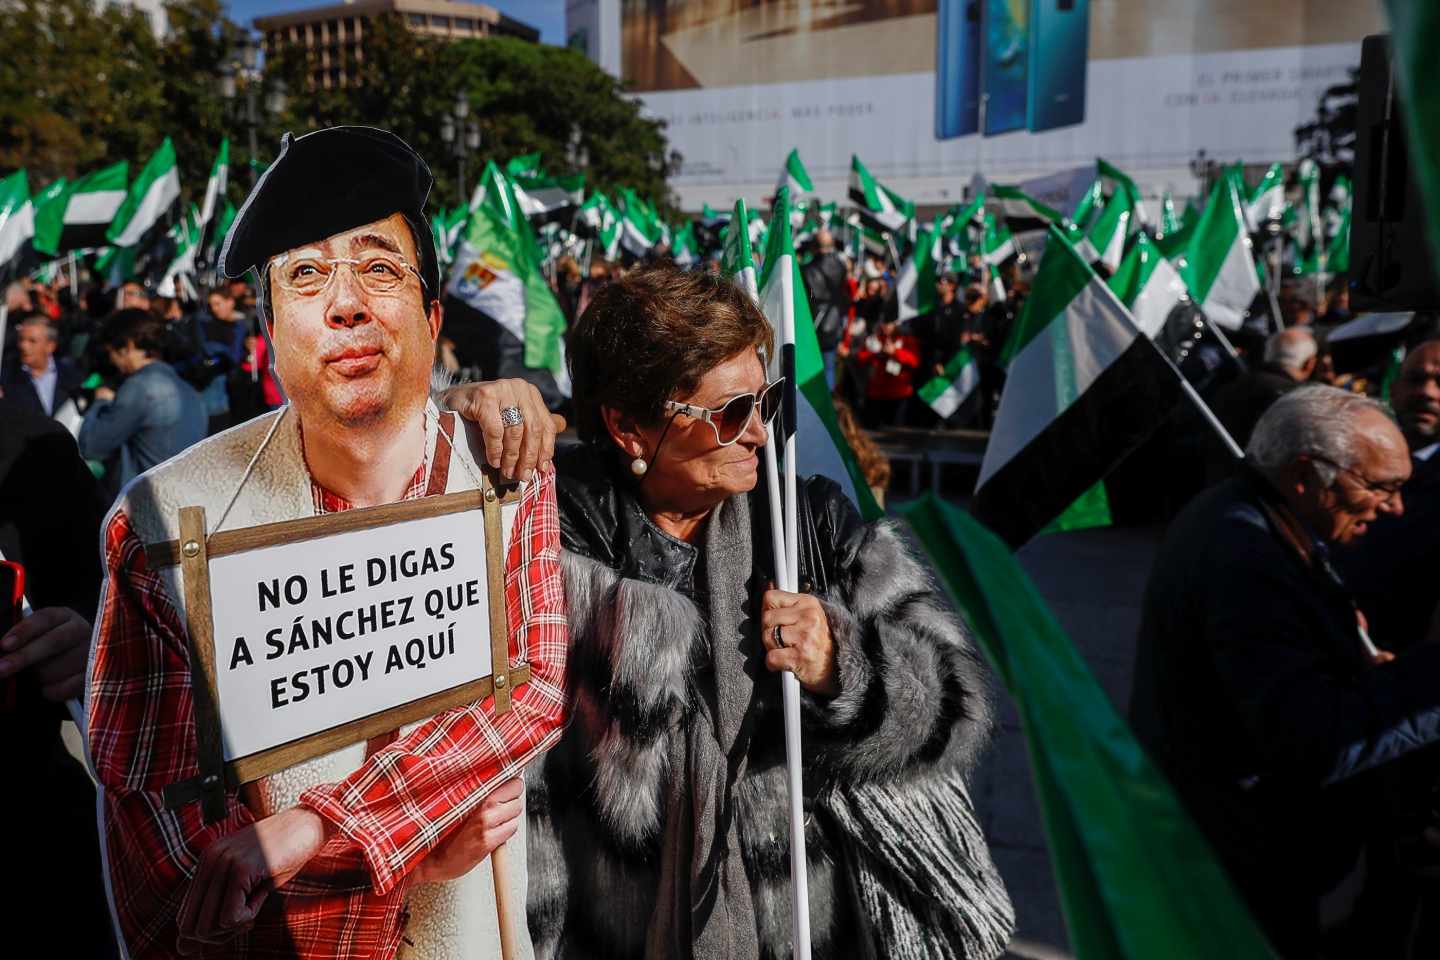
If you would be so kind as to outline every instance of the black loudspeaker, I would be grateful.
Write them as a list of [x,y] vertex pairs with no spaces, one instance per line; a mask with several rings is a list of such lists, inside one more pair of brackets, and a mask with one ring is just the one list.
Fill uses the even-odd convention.
[[1408,150],[1398,85],[1392,71],[1389,35],[1375,35],[1364,39],[1358,84],[1357,137],[1350,247],[1351,310],[1358,311],[1407,311],[1440,309],[1440,290],[1437,286],[1425,207]]

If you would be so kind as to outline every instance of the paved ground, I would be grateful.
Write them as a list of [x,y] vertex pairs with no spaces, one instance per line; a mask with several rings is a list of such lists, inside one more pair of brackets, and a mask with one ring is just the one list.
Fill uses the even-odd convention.
[[[1100,529],[1045,536],[1023,548],[1018,558],[1108,694],[1122,713],[1127,706],[1141,597],[1161,531],[1148,529]],[[1046,846],[1023,737],[1013,705],[1001,691],[1001,725],[991,751],[975,777],[974,793],[995,861],[1004,876],[1017,910],[1017,932],[1012,954],[1039,960],[1068,956],[1068,940]]]

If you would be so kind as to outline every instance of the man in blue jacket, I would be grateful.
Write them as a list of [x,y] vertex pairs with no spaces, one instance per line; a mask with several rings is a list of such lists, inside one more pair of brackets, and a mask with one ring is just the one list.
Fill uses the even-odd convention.
[[94,403],[88,408],[78,439],[81,454],[89,460],[113,461],[108,476],[112,495],[145,470],[172,457],[207,436],[207,413],[200,395],[160,359],[165,341],[165,327],[144,310],[126,309],[114,314],[102,329],[99,340],[116,370],[125,378],[117,391],[102,387],[96,390]]

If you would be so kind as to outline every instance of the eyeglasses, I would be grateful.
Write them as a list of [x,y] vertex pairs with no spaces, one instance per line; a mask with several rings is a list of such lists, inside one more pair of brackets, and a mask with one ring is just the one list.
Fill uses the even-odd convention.
[[1341,472],[1348,474],[1369,492],[1382,498],[1382,503],[1389,502],[1401,494],[1404,482],[1399,480],[1382,483],[1376,483],[1353,469],[1345,467],[1326,457],[1310,454],[1309,458],[1326,464]]
[[418,270],[401,258],[391,253],[378,251],[366,254],[359,258],[333,258],[303,257],[290,260],[287,253],[275,258],[270,263],[271,281],[291,293],[306,297],[320,295],[330,286],[342,265],[350,267],[363,288],[370,293],[390,293],[402,287],[407,279],[407,270],[419,278]]
[[782,397],[785,378],[781,377],[768,384],[758,393],[737,395],[718,408],[707,408],[675,401],[667,401],[663,407],[666,411],[676,415],[683,414],[709,423],[720,446],[728,446],[738,441],[747,428],[753,415],[758,407],[762,424],[768,424],[777,414]]

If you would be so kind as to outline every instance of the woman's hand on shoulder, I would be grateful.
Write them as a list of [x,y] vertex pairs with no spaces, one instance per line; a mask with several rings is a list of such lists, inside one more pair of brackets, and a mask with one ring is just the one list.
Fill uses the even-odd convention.
[[[508,478],[528,480],[533,471],[553,460],[556,434],[565,429],[566,423],[563,417],[549,413],[537,388],[526,380],[515,378],[462,384],[446,390],[439,400],[442,406],[479,425],[483,434],[487,462]],[[501,410],[512,407],[519,409],[522,420],[514,426],[506,428],[501,418]]]
[[833,635],[824,608],[815,596],[770,589],[764,593],[761,616],[761,635],[766,651],[766,668],[773,671],[791,670],[804,689],[813,694],[830,697],[839,693],[839,687]]

